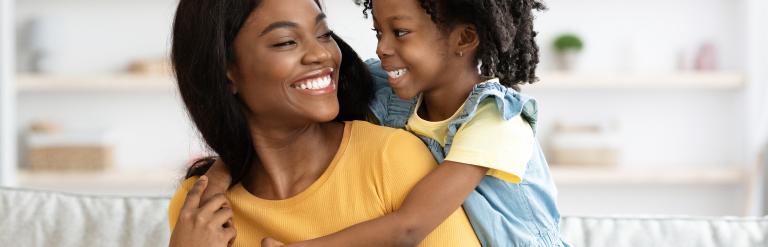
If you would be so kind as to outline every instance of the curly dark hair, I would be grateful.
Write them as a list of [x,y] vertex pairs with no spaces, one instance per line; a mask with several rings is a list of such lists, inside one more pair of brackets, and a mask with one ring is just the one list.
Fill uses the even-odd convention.
[[[498,77],[503,85],[515,88],[520,84],[537,82],[535,70],[539,61],[539,49],[535,41],[537,33],[533,30],[534,10],[546,10],[545,5],[538,0],[418,0],[421,6],[436,24],[443,28],[449,28],[458,24],[473,24],[477,29],[480,42],[475,58],[481,65],[481,73],[485,76]],[[373,6],[373,0],[355,0],[355,3],[364,7],[363,13],[366,19]]]

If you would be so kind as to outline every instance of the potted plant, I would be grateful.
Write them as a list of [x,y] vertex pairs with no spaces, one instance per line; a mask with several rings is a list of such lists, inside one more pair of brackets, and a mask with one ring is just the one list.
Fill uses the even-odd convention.
[[560,35],[556,37],[553,43],[553,47],[555,51],[557,65],[558,69],[568,71],[572,70],[575,66],[579,53],[583,48],[583,43],[580,37],[575,34],[570,33],[566,33]]

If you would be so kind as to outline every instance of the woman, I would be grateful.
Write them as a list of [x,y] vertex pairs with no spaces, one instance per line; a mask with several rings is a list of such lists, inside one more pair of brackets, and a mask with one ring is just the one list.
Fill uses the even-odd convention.
[[[406,132],[352,120],[365,118],[371,94],[371,80],[362,62],[352,50],[329,30],[319,4],[311,0],[180,0],[175,21],[172,55],[181,94],[191,116],[206,142],[228,166],[235,184],[226,194],[201,202],[200,195],[206,184],[205,176],[198,181],[195,176],[205,171],[193,170],[174,196],[168,208],[172,231],[171,246],[223,246],[229,243],[239,246],[255,246],[265,237],[272,237],[290,242],[319,237],[395,211],[413,186],[435,166],[435,161],[420,140]],[[422,242],[423,246],[479,246],[463,210],[457,210]]]

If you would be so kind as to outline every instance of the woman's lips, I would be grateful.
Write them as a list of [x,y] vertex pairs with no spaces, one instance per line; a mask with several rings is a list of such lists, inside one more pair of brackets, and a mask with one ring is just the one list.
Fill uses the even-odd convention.
[[323,69],[320,73],[316,72],[310,73],[310,76],[306,76],[298,81],[291,84],[291,88],[298,90],[306,94],[313,95],[321,95],[333,92],[335,92],[337,84],[333,78],[333,69]]

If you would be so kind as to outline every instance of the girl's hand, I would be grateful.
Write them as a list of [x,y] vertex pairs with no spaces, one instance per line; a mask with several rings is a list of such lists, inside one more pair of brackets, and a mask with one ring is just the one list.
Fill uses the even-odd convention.
[[205,247],[230,246],[233,242],[236,236],[236,232],[232,224],[227,224],[231,219],[233,215],[231,208],[225,207],[227,200],[223,194],[218,194],[214,196],[209,200],[200,205],[200,199],[203,192],[207,186],[208,180],[207,176],[202,176],[194,185],[192,189],[190,190],[180,211],[178,219],[172,233],[170,243],[170,247]]
[[284,246],[284,244],[283,243],[271,238],[267,237],[268,238],[264,238],[261,242],[261,247],[277,247]]

